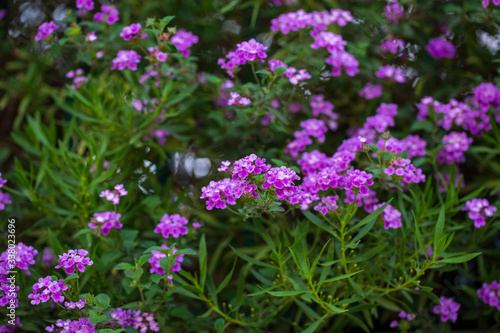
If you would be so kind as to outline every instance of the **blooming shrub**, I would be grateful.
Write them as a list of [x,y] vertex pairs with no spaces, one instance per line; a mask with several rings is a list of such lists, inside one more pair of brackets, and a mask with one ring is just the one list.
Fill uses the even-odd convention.
[[27,5],[0,11],[2,74],[1,78],[0,185],[0,213],[4,219],[4,250],[0,255],[0,309],[7,319],[0,332],[28,331],[67,332],[253,332],[410,331],[441,332],[464,328],[486,331],[499,325],[498,236],[500,117],[500,76],[496,64],[495,36],[500,15],[497,1],[340,1],[328,3],[284,0],[153,2],[143,6],[128,0],[111,5],[89,0],[54,8],[49,5],[34,23]]

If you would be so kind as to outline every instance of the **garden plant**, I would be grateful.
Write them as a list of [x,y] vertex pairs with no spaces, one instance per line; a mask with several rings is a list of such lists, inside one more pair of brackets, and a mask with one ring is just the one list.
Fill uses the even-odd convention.
[[10,1],[0,5],[0,239],[0,332],[366,332],[407,331],[421,332],[490,331],[500,330],[500,222],[497,208],[500,203],[500,0],[413,0],[387,1],[309,0],[55,1]]

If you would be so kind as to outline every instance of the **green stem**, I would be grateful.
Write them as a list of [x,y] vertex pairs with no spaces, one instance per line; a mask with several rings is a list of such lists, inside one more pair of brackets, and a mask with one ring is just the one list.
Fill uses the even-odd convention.
[[251,65],[252,71],[255,79],[259,87],[261,92],[262,92],[263,96],[265,96],[265,93],[263,88],[260,82],[256,73],[254,64],[252,61]]
[[210,307],[210,308],[222,317],[227,321],[244,327],[248,326],[248,323],[243,322],[228,315],[223,312],[209,299],[207,299],[204,295],[201,297],[202,301],[206,302]]

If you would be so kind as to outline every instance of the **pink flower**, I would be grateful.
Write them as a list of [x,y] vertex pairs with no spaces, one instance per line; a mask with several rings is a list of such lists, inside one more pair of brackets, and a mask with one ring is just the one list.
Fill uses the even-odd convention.
[[363,97],[368,100],[380,97],[382,94],[383,86],[379,84],[373,84],[369,82],[364,86],[362,90],[359,91],[359,96]]
[[432,57],[436,59],[445,58],[453,58],[455,55],[456,49],[452,43],[442,38],[434,38],[430,39],[426,49]]
[[[382,220],[383,218],[384,224],[384,229],[388,229],[391,228],[396,229],[401,227],[402,225],[402,216],[401,212],[389,204],[384,208],[384,209],[381,215]],[[378,209],[378,208],[383,206],[386,203],[384,202],[374,206],[374,210]]]
[[450,298],[440,297],[440,301],[441,305],[436,305],[432,311],[436,314],[440,314],[441,316],[441,322],[445,322],[449,320],[453,322],[454,323],[457,319],[457,315],[458,311],[460,308],[460,304],[455,302]]
[[188,233],[188,228],[184,225],[187,225],[188,221],[187,219],[183,217],[178,214],[171,214],[173,215],[164,214],[159,223],[154,230],[155,233],[161,233],[164,238],[167,239],[172,235],[173,238],[177,238],[181,235],[184,235]]
[[54,30],[58,28],[59,26],[57,25],[52,21],[48,22],[43,23],[39,26],[37,35],[35,36],[35,40],[49,40],[49,39],[54,31]]
[[465,206],[461,211],[469,211],[468,215],[470,219],[474,220],[474,225],[477,229],[486,225],[485,218],[486,216],[490,217],[494,215],[492,214],[497,211],[497,207],[490,205],[487,199],[482,199],[474,198],[466,202]]
[[193,44],[198,43],[198,36],[195,35],[190,32],[180,29],[172,36],[170,40],[181,54],[181,56],[185,57],[189,56],[191,51],[189,49]]
[[86,38],[87,41],[92,42],[93,42],[98,39],[98,36],[96,36],[94,31],[87,33]]
[[[151,251],[152,255],[153,255],[148,261],[151,265],[150,273],[163,275],[167,273],[162,269],[160,265],[160,261],[162,258],[166,258],[166,254],[160,251],[155,250]],[[181,270],[181,264],[185,255],[181,254],[175,258],[174,264],[170,267],[170,271],[177,272]],[[160,247],[169,250],[167,249],[171,249],[163,243]],[[171,254],[175,254],[178,250],[174,247]]]
[[121,32],[120,35],[124,40],[141,39],[145,39],[147,38],[147,34],[146,33],[142,31],[142,27],[140,23],[135,23],[128,26],[124,27]]
[[114,186],[114,191],[108,190],[102,191],[99,196],[99,197],[103,197],[108,201],[110,201],[115,205],[119,204],[120,200],[121,197],[127,195],[128,193],[124,188],[124,184],[119,184]]
[[137,64],[140,63],[141,56],[137,54],[137,52],[133,50],[120,50],[117,55],[115,59],[113,59],[113,66],[112,64],[111,70],[113,70],[117,69],[121,71],[127,68],[128,68],[133,71],[137,70]]
[[262,44],[258,43],[255,39],[251,39],[251,40],[243,42],[237,45],[236,51],[229,52],[226,56],[227,59],[221,58],[218,60],[218,64],[220,65],[222,69],[225,69],[229,76],[234,77],[234,72],[236,68],[247,63],[256,61],[263,62],[267,55],[264,51],[268,48]]
[[75,272],[75,267],[79,271],[83,273],[87,267],[84,266],[90,266],[94,263],[87,256],[89,252],[83,249],[79,249],[77,250],[70,250],[62,255],[59,255],[59,264],[55,266],[56,269],[60,268],[64,268],[65,272],[69,275]]
[[437,153],[437,159],[439,163],[443,163],[449,165],[456,162],[456,164],[465,162],[465,157],[463,153],[469,149],[469,145],[471,144],[473,140],[472,138],[468,138],[465,132],[450,132],[449,134],[444,136],[441,143],[447,144]]
[[94,20],[98,22],[105,22],[110,25],[111,25],[118,21],[119,19],[119,11],[113,6],[102,5],[101,8],[101,12],[97,12],[94,16]]
[[108,211],[100,213],[94,213],[94,218],[88,223],[88,227],[97,230],[95,231],[96,235],[100,229],[101,234],[105,236],[109,234],[109,233],[112,228],[121,229],[123,226],[120,221],[121,216],[122,215],[112,211]]
[[64,283],[64,279],[60,279],[56,281],[52,281],[50,276],[43,278],[39,278],[38,282],[33,285],[33,293],[29,294],[28,298],[32,299],[31,304],[36,305],[49,301],[51,299],[55,302],[60,303],[64,301],[64,297],[61,292],[66,290],[69,288]]
[[376,77],[383,79],[389,79],[399,83],[403,83],[406,82],[406,78],[402,69],[395,67],[391,65],[384,65],[386,66],[381,66],[377,72],[375,73]]

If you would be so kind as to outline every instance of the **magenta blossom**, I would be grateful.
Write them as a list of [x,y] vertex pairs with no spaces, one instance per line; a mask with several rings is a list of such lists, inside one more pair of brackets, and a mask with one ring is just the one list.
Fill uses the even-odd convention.
[[220,209],[225,209],[227,204],[232,205],[236,205],[236,200],[243,196],[246,197],[258,197],[258,194],[256,193],[257,187],[255,184],[250,184],[250,181],[248,181],[237,179],[226,178],[219,181],[212,181],[206,186],[202,188],[202,192],[201,199],[206,199],[207,210],[212,210],[214,207]]
[[454,323],[457,319],[457,315],[458,311],[460,308],[460,304],[455,302],[450,298],[440,297],[440,301],[441,305],[436,305],[432,311],[436,314],[440,314],[441,316],[441,322],[445,322],[449,320]]
[[468,211],[468,217],[474,221],[474,227],[479,228],[485,226],[486,222],[485,221],[485,217],[489,217],[493,216],[493,213],[497,211],[497,207],[490,205],[487,199],[482,199],[474,198],[467,201],[462,211]]
[[123,226],[120,221],[121,216],[122,215],[112,211],[107,211],[100,213],[94,213],[94,218],[88,223],[88,227],[97,230],[95,231],[96,235],[100,229],[101,234],[105,236],[109,234],[109,233],[112,228],[121,229]]
[[189,48],[194,44],[198,43],[198,36],[195,35],[188,31],[187,31],[180,29],[174,34],[170,40],[181,54],[182,57],[187,57],[189,56],[191,52]]
[[111,322],[113,326],[117,324],[118,326],[123,328],[127,327],[131,327],[141,333],[145,333],[149,330],[155,332],[159,332],[160,328],[158,323],[155,321],[153,313],[142,312],[141,310],[131,310],[133,309],[124,310],[118,307],[115,311],[110,314],[110,316],[113,320]]
[[128,68],[133,71],[137,70],[137,64],[140,63],[141,56],[137,54],[137,52],[133,50],[119,50],[115,59],[113,59],[113,64],[111,68],[111,70],[113,70],[117,69],[121,71],[127,68]]
[[63,278],[56,281],[52,281],[50,276],[43,278],[39,278],[38,282],[33,285],[33,293],[29,294],[28,298],[32,299],[31,304],[36,305],[40,304],[40,302],[45,303],[51,299],[55,302],[60,303],[64,301],[64,297],[61,292],[66,290],[69,288],[64,283]]
[[69,275],[75,272],[75,267],[79,271],[83,273],[87,266],[93,265],[93,260],[92,262],[88,256],[88,251],[81,249],[77,250],[70,250],[62,255],[59,255],[59,264],[55,266],[56,269],[60,268],[64,268],[65,272]]
[[164,214],[159,223],[154,230],[155,233],[161,233],[164,238],[167,239],[172,235],[173,238],[177,238],[181,235],[184,235],[188,233],[188,228],[184,225],[188,225],[188,220],[184,217],[183,217],[178,214],[171,214],[173,215]]
[[101,8],[101,12],[98,12],[94,14],[94,20],[98,22],[105,22],[110,25],[111,25],[118,21],[119,19],[119,11],[113,6],[102,5]]
[[383,86],[379,84],[373,84],[369,82],[364,86],[362,90],[359,91],[358,95],[368,100],[380,97],[382,94]]
[[[152,255],[153,255],[148,261],[151,265],[150,273],[163,275],[167,273],[161,268],[160,263],[161,259],[166,257],[166,254],[160,251],[155,250],[151,251]],[[177,272],[181,270],[181,264],[179,264],[183,262],[184,255],[180,254],[179,256],[175,257],[175,263],[170,267],[170,271]],[[160,247],[169,250],[167,249],[171,249],[163,243]],[[174,247],[171,254],[175,254],[178,250]]]
[[35,36],[35,40],[49,40],[49,39],[52,35],[52,34],[59,26],[57,25],[52,21],[48,22],[43,23],[39,26],[37,35]]
[[454,58],[456,51],[456,49],[452,43],[442,38],[435,38],[431,39],[426,47],[427,52],[435,59],[446,58]]
[[135,23],[128,26],[124,27],[121,32],[120,35],[124,40],[141,39],[147,39],[147,35],[144,31],[143,33],[142,27],[140,23]]

